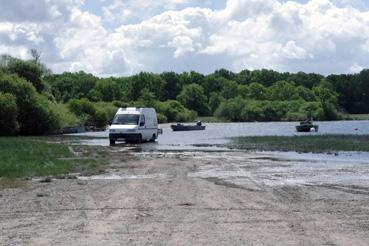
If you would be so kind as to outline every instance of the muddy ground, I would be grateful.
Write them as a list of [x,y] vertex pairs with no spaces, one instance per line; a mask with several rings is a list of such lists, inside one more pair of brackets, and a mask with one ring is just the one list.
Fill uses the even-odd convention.
[[0,245],[218,245],[369,245],[369,161],[358,161],[336,157],[329,159],[314,158],[307,160],[277,156],[269,153],[219,152],[159,152],[136,153],[127,159],[127,154],[115,149],[116,153],[106,173],[98,176],[82,177],[75,179],[53,179],[51,183],[41,183],[36,179],[25,181],[21,187],[0,190]]

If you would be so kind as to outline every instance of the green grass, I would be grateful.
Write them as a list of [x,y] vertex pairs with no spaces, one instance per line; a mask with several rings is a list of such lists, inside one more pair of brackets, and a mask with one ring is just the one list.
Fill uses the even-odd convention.
[[68,146],[64,144],[52,143],[48,143],[42,138],[16,137],[7,137],[5,138],[0,138],[0,177],[5,178],[15,178],[31,176],[45,176],[80,171],[89,170],[97,168],[96,161],[82,156],[77,158]]
[[226,120],[218,118],[214,116],[200,116],[202,117],[197,117],[196,121],[201,121],[205,123],[220,123],[227,122]]
[[344,119],[353,120],[369,120],[369,114],[344,114],[343,117]]
[[271,151],[285,151],[308,152],[314,152],[319,153],[335,151],[360,151],[369,152],[369,135],[362,136],[354,135],[316,135],[314,136],[271,136],[249,137],[243,137],[233,138],[233,140],[230,144],[230,148],[234,148],[248,150]]

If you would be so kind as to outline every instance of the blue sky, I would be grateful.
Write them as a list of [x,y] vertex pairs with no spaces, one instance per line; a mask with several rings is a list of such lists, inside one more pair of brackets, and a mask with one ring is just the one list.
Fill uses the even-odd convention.
[[[113,0],[99,0],[93,1],[89,0],[91,1],[86,1],[83,5],[82,9],[90,12],[100,16],[104,13],[102,9],[103,7],[111,5],[113,2]],[[221,9],[225,7],[226,3],[226,1],[222,0],[212,0],[214,1],[205,2],[207,1],[202,1],[202,3],[197,2],[193,5],[192,6],[203,7],[207,7],[213,9]],[[183,3],[182,8],[185,6],[190,6],[192,5],[190,4],[184,4]],[[302,1],[304,0],[299,0]]]
[[368,1],[360,0],[300,0],[296,1],[274,0],[158,0],[154,1],[140,0],[61,0],[57,1],[37,0],[32,1],[16,0],[0,0],[0,54],[7,54],[24,59],[30,59],[30,49],[37,48],[41,53],[41,60],[56,73],[83,70],[99,76],[126,76],[142,71],[160,72],[167,71],[182,72],[192,70],[204,73],[210,73],[219,68],[225,68],[236,72],[246,69],[258,69],[263,68],[293,72],[302,71],[326,74],[335,73],[355,73],[369,66],[369,18]]

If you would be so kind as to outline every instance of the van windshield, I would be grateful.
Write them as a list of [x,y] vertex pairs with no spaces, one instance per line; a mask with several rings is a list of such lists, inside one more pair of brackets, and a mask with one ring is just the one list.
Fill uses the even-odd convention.
[[138,125],[139,117],[139,115],[137,114],[119,114],[115,116],[112,122],[112,124],[125,125]]

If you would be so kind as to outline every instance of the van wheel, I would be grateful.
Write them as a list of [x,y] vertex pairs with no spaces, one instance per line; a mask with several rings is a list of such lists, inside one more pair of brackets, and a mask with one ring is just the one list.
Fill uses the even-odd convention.
[[115,145],[115,140],[114,139],[110,139],[110,143],[111,147],[113,145]]
[[136,142],[137,144],[141,144],[142,142],[142,136],[140,133],[137,137]]
[[155,142],[156,136],[154,133],[152,137],[150,140],[151,142]]

